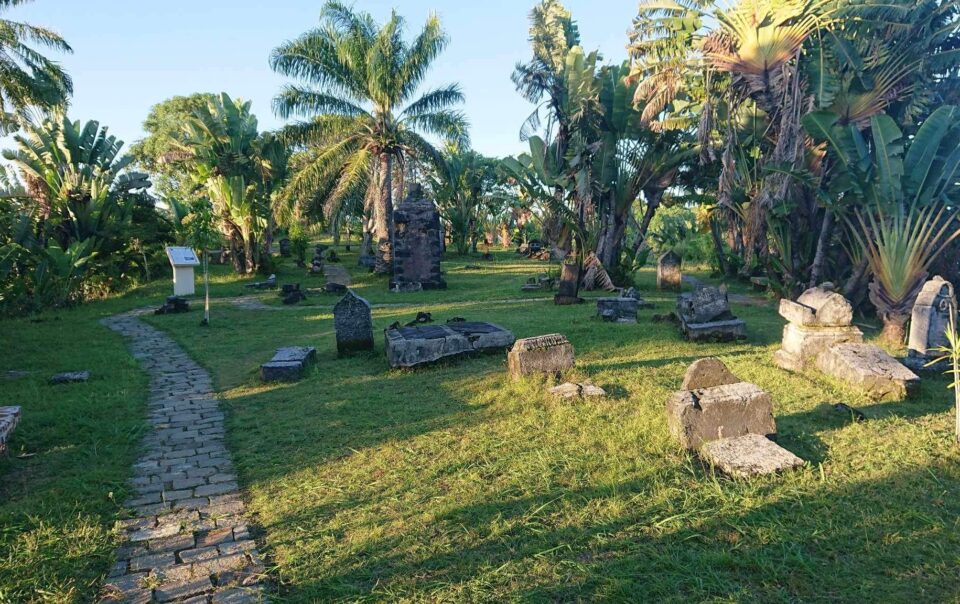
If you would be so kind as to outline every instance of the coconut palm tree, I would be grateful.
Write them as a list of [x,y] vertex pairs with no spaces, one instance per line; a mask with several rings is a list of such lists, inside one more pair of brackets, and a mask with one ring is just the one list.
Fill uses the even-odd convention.
[[[408,156],[438,162],[440,153],[423,135],[432,135],[465,144],[467,137],[467,121],[455,107],[464,100],[458,84],[443,86],[417,96],[427,72],[448,42],[437,17],[432,15],[410,43],[403,39],[404,19],[394,12],[386,22],[378,25],[368,13],[358,12],[337,1],[325,3],[321,13],[321,26],[273,50],[270,64],[276,72],[300,81],[285,86],[274,100],[275,112],[283,118],[298,117],[302,120],[285,128],[284,134],[294,146],[312,150],[303,166],[294,173],[284,196],[290,203],[324,194],[328,218],[341,210],[343,203],[373,189],[375,193],[373,236],[377,241],[376,272],[387,273],[391,266],[390,232],[392,227],[394,174]],[[376,176],[375,189],[369,185]]]
[[[0,19],[0,130],[5,134],[17,129],[22,123],[37,116],[31,114],[32,109],[45,110],[64,105],[73,90],[71,78],[58,64],[42,55],[34,46],[38,46],[71,54],[72,48],[55,32],[44,28],[6,19]],[[0,14],[26,2],[31,0],[0,0]]]

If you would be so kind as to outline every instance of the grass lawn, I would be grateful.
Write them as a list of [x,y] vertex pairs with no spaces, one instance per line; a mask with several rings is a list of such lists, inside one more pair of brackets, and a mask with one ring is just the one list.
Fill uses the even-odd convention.
[[[317,296],[304,306],[274,312],[238,309],[229,299],[216,301],[210,329],[198,329],[198,314],[147,318],[170,333],[214,375],[228,413],[228,440],[280,601],[589,601],[947,601],[960,599],[960,449],[954,444],[952,398],[942,378],[926,379],[916,401],[874,404],[837,382],[815,374],[793,375],[772,367],[783,324],[772,304],[736,305],[734,311],[748,322],[749,342],[698,346],[681,340],[674,324],[650,322],[649,317],[672,309],[673,298],[654,293],[652,272],[642,273],[640,288],[658,308],[642,312],[639,325],[611,325],[595,319],[593,304],[564,308],[519,292],[522,281],[544,267],[503,253],[494,264],[454,258],[444,264],[450,288],[443,292],[388,294],[385,280],[356,272],[354,256],[343,254],[360,293],[376,304],[410,303],[407,307],[375,307],[376,353],[345,359],[336,358],[330,294]],[[745,482],[719,478],[674,443],[667,431],[663,404],[693,359],[719,355],[737,375],[773,393],[781,444],[810,462],[806,469],[785,476]],[[509,382],[503,354],[474,358],[414,371],[391,371],[386,363],[380,331],[391,322],[411,320],[419,309],[441,320],[456,316],[499,323],[521,337],[561,331],[575,344],[578,364],[572,376],[602,385],[611,396],[587,403],[558,402],[547,396],[543,382]],[[320,363],[308,378],[295,385],[260,385],[256,369],[279,345],[316,345]],[[829,407],[842,401],[862,409],[870,420],[857,424]],[[225,276],[217,285],[217,296],[244,292]],[[312,286],[311,279],[288,266],[279,275]],[[259,295],[269,305],[278,304],[273,292]],[[467,263],[482,264],[482,271],[464,269]],[[34,431],[25,420],[21,436]]]

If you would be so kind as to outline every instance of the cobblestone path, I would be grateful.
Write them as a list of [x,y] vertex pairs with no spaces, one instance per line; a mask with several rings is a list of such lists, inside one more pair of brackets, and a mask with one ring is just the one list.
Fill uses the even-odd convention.
[[149,421],[151,429],[143,441],[143,453],[135,467],[133,486],[137,495],[125,505],[135,513],[133,518],[119,521],[126,538],[117,553],[117,561],[103,590],[104,602],[136,602],[243,603],[264,601],[260,586],[264,569],[243,517],[244,509],[229,453],[224,445],[224,416],[213,393],[210,376],[165,334],[139,320],[136,312],[104,319],[101,323],[127,338],[130,351],[150,376]]

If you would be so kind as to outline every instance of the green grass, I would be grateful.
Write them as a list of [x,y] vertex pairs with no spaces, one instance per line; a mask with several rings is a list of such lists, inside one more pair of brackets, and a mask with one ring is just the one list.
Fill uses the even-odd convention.
[[[698,346],[681,340],[673,324],[649,322],[650,315],[672,310],[672,298],[654,293],[652,273],[644,271],[640,286],[658,308],[643,312],[639,325],[612,325],[595,320],[593,306],[556,307],[546,301],[491,302],[520,298],[519,286],[544,265],[503,254],[491,265],[466,258],[446,261],[448,291],[387,294],[385,280],[354,272],[359,292],[375,303],[410,303],[408,307],[375,309],[375,331],[425,309],[441,320],[454,316],[498,322],[521,336],[564,332],[576,346],[578,365],[570,377],[591,379],[611,394],[600,401],[573,403],[551,400],[541,381],[508,382],[503,355],[483,356],[415,371],[390,371],[379,334],[376,353],[345,359],[336,358],[331,310],[335,296],[316,296],[309,305],[282,312],[244,311],[223,300],[216,305],[211,329],[197,328],[197,314],[148,318],[168,331],[213,373],[228,411],[228,438],[280,601],[589,601],[946,601],[960,598],[957,576],[960,546],[960,456],[954,443],[951,397],[942,378],[925,379],[919,399],[875,405],[841,384],[815,374],[793,375],[771,366],[783,323],[772,305],[738,305],[733,310],[748,322],[749,342]],[[809,461],[808,468],[788,475],[745,482],[718,478],[669,438],[663,408],[690,361],[718,354],[737,375],[772,392],[782,445]],[[316,345],[319,364],[309,377],[296,385],[260,385],[256,369],[279,345]],[[828,406],[843,401],[862,409],[870,419],[857,425]],[[279,277],[312,284],[301,272],[285,267]],[[482,272],[461,270],[466,263],[484,265]],[[272,304],[276,293],[259,295]]]

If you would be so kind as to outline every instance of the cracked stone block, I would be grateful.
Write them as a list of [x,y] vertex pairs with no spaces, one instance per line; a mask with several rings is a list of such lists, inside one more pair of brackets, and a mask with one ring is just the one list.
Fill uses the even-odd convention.
[[601,298],[597,299],[597,315],[605,321],[621,323],[636,323],[640,302],[637,298],[624,297],[614,298]]
[[857,344],[863,342],[863,335],[859,328],[852,326],[805,326],[794,323],[788,323],[784,328],[781,347],[774,355],[774,362],[778,367],[791,371],[800,371],[815,364],[817,357],[837,344],[851,343]]
[[802,467],[805,461],[760,434],[747,434],[742,436],[720,439],[705,443],[700,450],[700,455],[709,463],[729,476],[736,478],[748,478],[779,473]]
[[839,344],[818,355],[816,362],[817,366],[822,372],[847,382],[857,387],[873,400],[882,401],[896,401],[911,397],[918,392],[920,380],[918,376],[879,347],[871,344]]
[[547,391],[552,395],[564,399],[573,399],[597,397],[606,395],[606,391],[599,387],[592,384],[584,383],[565,383],[551,388]]
[[757,386],[746,381],[701,389],[676,392],[669,399],[666,407],[668,424],[672,433],[686,449],[697,449],[702,443],[725,438],[753,434],[773,436],[776,432],[771,395]]
[[565,371],[573,368],[575,360],[573,346],[566,337],[560,334],[550,334],[517,340],[513,347],[508,354],[508,373],[514,379],[519,379],[524,376],[543,374],[559,376]]
[[515,340],[513,333],[493,323],[464,321],[438,325],[428,325],[404,327],[389,329],[384,331],[386,355],[392,368],[407,368],[429,364],[445,358],[451,358],[473,353],[492,352],[503,350],[511,346]]

